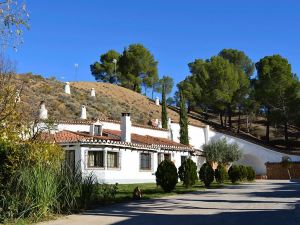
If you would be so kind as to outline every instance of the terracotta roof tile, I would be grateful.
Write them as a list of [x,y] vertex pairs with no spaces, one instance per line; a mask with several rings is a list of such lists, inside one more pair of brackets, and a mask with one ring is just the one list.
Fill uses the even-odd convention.
[[41,138],[54,141],[58,143],[71,142],[77,142],[89,139],[91,140],[95,139],[108,140],[116,140],[116,139],[103,136],[93,136],[88,134],[76,132],[68,131],[69,130],[64,130],[53,134],[43,133]]
[[[185,147],[190,148],[190,146],[187,146],[173,141],[166,138],[162,138],[146,135],[141,135],[133,133],[131,135],[131,141],[134,143],[142,144],[155,145],[175,146],[178,147]],[[120,137],[121,135],[121,131],[106,129],[105,130],[104,128],[103,133],[110,134],[116,137]]]

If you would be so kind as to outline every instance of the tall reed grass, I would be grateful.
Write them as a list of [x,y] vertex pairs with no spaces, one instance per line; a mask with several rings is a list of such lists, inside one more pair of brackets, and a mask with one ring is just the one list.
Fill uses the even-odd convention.
[[6,221],[24,218],[30,218],[34,221],[37,221],[52,214],[61,213],[59,214],[70,213],[88,207],[89,203],[95,198],[96,189],[98,186],[96,178],[92,173],[85,176],[82,175],[78,167],[73,171],[65,166],[55,168],[45,165],[39,164],[37,165],[24,167],[17,172],[9,184],[5,185],[6,188],[0,192],[0,223]]

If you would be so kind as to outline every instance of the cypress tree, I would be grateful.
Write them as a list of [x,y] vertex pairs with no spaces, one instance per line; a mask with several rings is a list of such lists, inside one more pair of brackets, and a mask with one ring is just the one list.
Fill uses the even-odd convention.
[[162,118],[162,128],[163,128],[167,129],[168,127],[168,119],[167,115],[166,102],[165,86],[163,83],[162,88],[162,113],[161,118],[162,116],[161,120]]
[[180,122],[179,120],[180,128],[180,143],[182,144],[189,145],[188,128],[188,119],[186,106],[184,97],[181,92],[180,95]]

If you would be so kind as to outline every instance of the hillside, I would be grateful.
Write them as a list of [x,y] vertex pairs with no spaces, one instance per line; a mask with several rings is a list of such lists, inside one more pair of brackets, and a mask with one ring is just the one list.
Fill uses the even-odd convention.
[[[37,75],[26,74],[20,75],[15,78],[16,83],[23,84],[21,96],[21,102],[24,108],[23,113],[30,118],[34,118],[37,114],[40,102],[45,100],[49,117],[59,120],[64,120],[79,119],[81,105],[86,105],[87,111],[88,119],[97,118],[120,120],[120,116],[122,112],[130,112],[134,123],[145,125],[149,125],[149,120],[161,119],[161,107],[155,105],[155,103],[143,95],[122,87],[113,84],[94,82],[71,82],[71,95],[65,94],[64,89],[65,83],[52,78],[47,79]],[[225,133],[245,139],[267,147],[271,147],[275,150],[296,154],[300,154],[300,150],[299,129],[289,130],[291,149],[285,149],[282,135],[278,135],[280,128],[271,127],[270,131],[271,135],[271,142],[267,146],[264,140],[265,124],[264,118],[257,118],[252,123],[252,127],[249,134],[246,128],[245,119],[242,120],[241,131],[238,135],[235,131],[231,131],[219,125],[218,115],[210,114],[205,116],[194,112],[189,114],[189,122],[191,125],[202,126],[209,124],[215,129],[223,133]],[[175,122],[179,121],[178,107],[171,107],[167,109],[169,117]],[[90,91],[93,87],[96,92],[96,97],[90,97]],[[237,118],[233,117],[233,130],[236,130]]]
[[[74,119],[78,119],[80,116],[80,109],[81,105],[86,105],[88,118],[102,118],[119,120],[122,112],[130,112],[132,116],[132,122],[147,125],[151,119],[159,119],[161,116],[161,107],[157,105],[146,97],[140,94],[122,87],[108,83],[90,82],[71,82],[71,95],[65,94],[64,91],[64,83],[52,78],[48,79],[37,75],[27,74],[16,76],[16,82],[23,83],[23,89],[21,95],[21,101],[25,108],[31,110],[26,112],[31,117],[37,114],[39,105],[42,100],[46,102],[46,106],[48,110],[48,115],[52,118],[61,120]],[[168,115],[173,121],[178,122],[179,120],[179,114],[168,108]],[[190,123],[199,126],[204,126],[201,122],[194,119],[190,119]],[[90,91],[93,87],[96,91],[96,97],[90,97]]]

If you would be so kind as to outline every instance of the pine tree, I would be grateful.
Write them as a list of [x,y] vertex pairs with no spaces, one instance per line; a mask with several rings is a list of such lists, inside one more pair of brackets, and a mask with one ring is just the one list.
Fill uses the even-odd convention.
[[179,120],[180,128],[180,143],[182,144],[189,145],[188,127],[188,120],[187,111],[185,103],[186,103],[184,97],[182,93],[180,93],[180,122]]
[[162,121],[162,128],[163,128],[167,129],[168,127],[168,119],[166,106],[166,102],[165,85],[162,85],[162,113],[161,117]]

